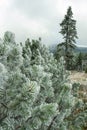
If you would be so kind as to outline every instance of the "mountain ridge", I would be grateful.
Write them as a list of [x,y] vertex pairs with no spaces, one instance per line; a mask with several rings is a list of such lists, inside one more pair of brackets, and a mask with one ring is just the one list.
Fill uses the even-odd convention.
[[[81,53],[79,52],[83,53],[87,53],[87,47],[82,46],[84,47],[81,46],[77,46],[74,51],[76,53]],[[53,45],[49,47],[50,52],[54,53],[56,50],[57,45]]]

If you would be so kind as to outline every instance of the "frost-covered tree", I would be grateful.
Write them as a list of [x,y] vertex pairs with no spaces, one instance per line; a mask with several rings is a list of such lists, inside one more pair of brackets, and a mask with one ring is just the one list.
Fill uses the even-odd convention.
[[[78,98],[73,95],[73,91],[72,86],[67,80],[67,76],[68,74],[65,69],[64,66],[65,63],[63,58],[61,57],[60,61],[55,60],[53,56],[45,46],[41,44],[41,39],[37,40],[29,41],[29,38],[25,43],[25,45],[18,45],[13,41],[9,39],[9,40],[2,41],[0,44],[0,50],[2,50],[2,55],[0,55],[0,129],[3,130],[54,130],[58,129],[59,130],[70,130],[70,125],[71,127],[72,120],[69,119],[69,116],[73,114],[72,113],[78,100],[75,100]],[[3,50],[3,42],[5,47],[5,53]],[[9,33],[7,33],[5,37],[9,37]],[[2,62],[2,59],[4,59],[4,62]]]

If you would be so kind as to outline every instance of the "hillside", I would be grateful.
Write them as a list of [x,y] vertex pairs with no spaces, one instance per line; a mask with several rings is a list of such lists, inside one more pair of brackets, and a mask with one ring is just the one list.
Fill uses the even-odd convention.
[[87,53],[87,47],[78,47],[75,49],[75,52],[79,53],[77,52]]

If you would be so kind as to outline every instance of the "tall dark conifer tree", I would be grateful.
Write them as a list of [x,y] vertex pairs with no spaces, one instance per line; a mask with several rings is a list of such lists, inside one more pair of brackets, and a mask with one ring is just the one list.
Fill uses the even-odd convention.
[[74,43],[76,43],[76,39],[78,38],[77,35],[76,24],[76,20],[73,19],[73,14],[72,9],[70,6],[67,11],[67,13],[64,18],[60,25],[61,27],[61,31],[60,32],[63,36],[64,42],[63,42],[59,44],[58,43],[58,47],[61,47],[63,49],[64,53],[63,54],[65,58],[66,64],[66,68],[69,69],[71,65],[71,61],[73,57],[73,51],[75,48],[76,47]]

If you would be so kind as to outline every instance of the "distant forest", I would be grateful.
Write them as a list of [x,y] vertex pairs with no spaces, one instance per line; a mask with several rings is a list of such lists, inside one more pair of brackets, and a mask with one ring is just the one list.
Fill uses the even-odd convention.
[[[77,46],[74,51],[76,53],[81,53],[79,52],[83,53],[87,53],[87,47],[79,47]],[[57,45],[53,45],[49,46],[49,48],[50,52],[55,53]]]

